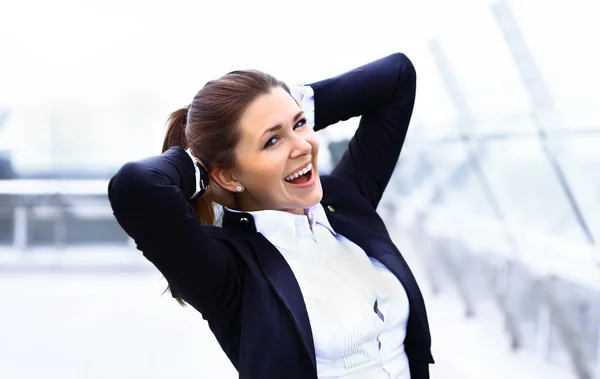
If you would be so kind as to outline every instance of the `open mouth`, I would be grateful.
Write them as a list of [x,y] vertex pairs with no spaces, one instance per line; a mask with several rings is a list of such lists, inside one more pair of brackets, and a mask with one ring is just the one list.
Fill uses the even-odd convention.
[[285,178],[285,181],[291,184],[298,185],[306,184],[311,180],[313,175],[312,165],[310,162],[306,167],[291,175]]

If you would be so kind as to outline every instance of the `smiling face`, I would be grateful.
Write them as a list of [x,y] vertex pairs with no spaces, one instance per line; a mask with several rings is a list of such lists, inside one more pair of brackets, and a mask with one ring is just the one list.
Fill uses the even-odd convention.
[[304,114],[292,96],[280,87],[276,87],[269,93],[256,98],[246,109],[239,121],[241,132],[240,139],[235,149],[236,165],[230,171],[230,185],[234,187],[238,185],[242,186],[243,192],[236,194],[240,210],[250,211],[267,209],[288,211],[301,214],[308,208],[320,202],[322,197],[322,188],[318,173],[318,156],[319,142],[312,125],[308,125]]

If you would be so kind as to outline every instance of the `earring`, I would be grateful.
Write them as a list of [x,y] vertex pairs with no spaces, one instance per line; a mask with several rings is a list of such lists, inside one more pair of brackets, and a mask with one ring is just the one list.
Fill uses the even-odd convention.
[[238,185],[237,187],[236,185],[236,190],[237,192],[241,192],[242,191],[242,187]]

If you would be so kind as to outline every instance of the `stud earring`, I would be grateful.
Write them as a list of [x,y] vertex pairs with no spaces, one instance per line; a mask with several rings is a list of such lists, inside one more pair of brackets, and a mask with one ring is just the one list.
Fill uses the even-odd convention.
[[237,192],[241,192],[242,191],[242,187],[238,185],[239,186],[235,186],[237,187],[235,188]]

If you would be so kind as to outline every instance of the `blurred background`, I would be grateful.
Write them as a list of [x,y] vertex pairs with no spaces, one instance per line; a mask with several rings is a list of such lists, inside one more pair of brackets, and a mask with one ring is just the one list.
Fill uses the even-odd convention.
[[[62,378],[233,378],[238,377],[198,313],[178,306],[168,295],[160,296],[167,283],[134,247],[113,218],[106,196],[107,181],[123,163],[159,153],[168,113],[188,103],[205,82],[237,68],[263,69],[293,84],[322,79],[400,50],[411,58],[418,72],[417,100],[411,128],[395,174],[378,210],[419,279],[430,315],[435,363],[431,378],[529,378],[600,379],[600,71],[598,3],[591,0],[399,0],[278,2],[274,1],[150,1],[0,0],[0,307],[0,379]],[[358,123],[351,119],[322,131],[322,170],[327,173],[342,154]]]

